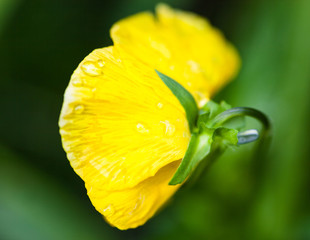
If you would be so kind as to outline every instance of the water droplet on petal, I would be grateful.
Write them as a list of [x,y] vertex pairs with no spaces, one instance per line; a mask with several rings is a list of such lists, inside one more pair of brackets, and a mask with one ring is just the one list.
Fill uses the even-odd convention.
[[191,82],[187,82],[187,84],[189,87],[193,85],[192,84]]
[[80,78],[75,78],[72,80],[72,84],[77,87],[81,86],[83,83],[82,79]]
[[200,67],[199,63],[195,62],[197,61],[190,60],[188,61],[187,62],[188,66],[189,65],[191,71],[195,73],[201,72],[200,71]]
[[163,105],[160,101],[157,105],[158,108],[161,109],[163,108]]
[[195,94],[199,109],[200,108],[201,108],[208,102],[208,98],[201,92],[197,91],[193,94]]
[[172,124],[167,120],[163,121],[160,122],[163,123],[165,125],[164,130],[165,135],[168,136],[173,136],[175,132],[176,128],[175,129],[175,125]]
[[80,114],[84,111],[84,106],[82,105],[77,105],[77,107],[76,105],[74,109],[75,113]]
[[97,60],[97,63],[99,67],[103,67],[105,64],[105,63],[102,59],[98,59],[100,60]]
[[136,126],[138,132],[143,133],[149,133],[149,130],[142,124],[140,123],[139,122]]
[[82,63],[81,68],[84,73],[90,76],[98,76],[102,75],[102,69],[97,65],[99,64],[91,61],[84,61],[86,62]]
[[70,158],[71,162],[72,160],[76,160],[76,157],[74,153],[73,152],[69,152],[67,155],[69,160]]
[[103,210],[103,214],[106,216],[110,216],[114,214],[115,210],[112,204],[109,205],[105,208]]

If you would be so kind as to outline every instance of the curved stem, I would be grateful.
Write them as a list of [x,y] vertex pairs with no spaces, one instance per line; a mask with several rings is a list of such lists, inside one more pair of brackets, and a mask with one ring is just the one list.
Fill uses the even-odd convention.
[[269,120],[267,116],[262,112],[258,110],[252,108],[244,107],[235,107],[237,108],[232,108],[221,113],[215,117],[212,123],[212,127],[217,127],[222,125],[223,124],[227,121],[235,117],[246,116],[252,117],[258,120],[262,123],[263,127],[263,132],[261,135],[265,137],[269,134],[271,127],[270,121]]

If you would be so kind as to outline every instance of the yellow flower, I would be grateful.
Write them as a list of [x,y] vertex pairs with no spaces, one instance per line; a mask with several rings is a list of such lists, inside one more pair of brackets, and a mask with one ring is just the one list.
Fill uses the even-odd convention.
[[120,229],[134,228],[143,224],[173,195],[180,185],[172,186],[168,185],[186,151],[190,138],[190,134],[184,108],[156,74],[155,69],[176,80],[192,93],[200,107],[206,103],[212,94],[236,74],[239,67],[239,58],[234,48],[226,42],[219,31],[211,27],[206,20],[194,14],[172,9],[162,4],[156,8],[156,16],[147,12],[138,14],[120,21],[111,28],[111,35],[115,45],[95,50],[83,60],[73,74],[65,94],[59,123],[63,146],[74,170],[83,179],[92,204],[105,218],[109,223]]

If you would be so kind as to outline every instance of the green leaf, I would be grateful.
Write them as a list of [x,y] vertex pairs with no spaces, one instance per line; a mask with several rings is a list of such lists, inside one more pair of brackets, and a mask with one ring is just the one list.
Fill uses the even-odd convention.
[[177,82],[171,78],[163,74],[156,70],[155,70],[158,75],[165,84],[177,98],[183,107],[185,111],[191,133],[193,133],[193,131],[196,125],[196,121],[198,116],[198,108],[194,98],[193,97],[184,87]]
[[191,175],[198,165],[202,161],[206,164],[211,161],[208,156],[215,149],[220,149],[221,152],[225,150],[228,146],[234,146],[238,144],[238,130],[234,129],[227,128],[223,126],[213,127],[213,122],[214,118],[223,112],[231,108],[231,106],[224,101],[218,104],[210,100],[202,109],[200,109],[195,131],[192,133],[190,141],[187,150],[183,159],[179,167],[169,183],[170,185],[174,185],[179,184],[183,182]]
[[203,128],[201,132],[194,132],[191,137],[187,151],[182,161],[173,177],[169,183],[169,185],[174,185],[179,184],[186,180],[186,179],[192,172],[195,168],[209,153],[211,149],[211,145],[213,141],[213,135],[214,129]]

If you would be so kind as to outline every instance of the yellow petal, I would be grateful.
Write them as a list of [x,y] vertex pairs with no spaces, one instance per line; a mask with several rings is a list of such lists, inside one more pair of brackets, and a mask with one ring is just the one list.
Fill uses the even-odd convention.
[[149,178],[143,181],[133,188],[117,191],[111,191],[111,192],[98,189],[87,184],[88,193],[93,204],[99,212],[103,214],[108,222],[122,230],[130,228],[134,228],[143,224],[169,199],[180,186],[181,185],[173,186],[169,186],[168,184],[181,161],[177,161],[169,164],[158,171],[155,176]]
[[63,145],[72,166],[79,176],[90,186],[107,191],[113,191],[131,188],[147,178],[154,176],[159,169],[172,162],[183,158],[189,141],[189,131],[185,113],[183,108],[175,97],[156,74],[154,70],[149,71],[139,62],[129,62],[120,58],[113,47],[95,50],[83,60],[72,76],[70,83],[65,93],[64,102],[59,122]]
[[198,103],[199,107],[202,107],[212,95],[235,75],[239,68],[240,62],[238,54],[232,46],[226,42],[221,33],[210,25],[206,20],[194,14],[172,9],[161,3],[157,8],[157,18],[150,13],[141,13],[120,21],[113,26],[111,30],[111,34],[115,47],[119,49],[120,53],[127,58],[136,58],[140,61],[144,62],[146,66],[160,71],[181,83],[188,90],[192,93]]
[[175,172],[186,151],[190,135],[184,109],[176,98],[155,73],[155,68],[179,82],[192,93],[200,107],[206,103],[210,96],[231,78],[239,69],[239,57],[233,47],[225,41],[222,35],[205,20],[193,14],[173,10],[165,5],[159,5],[156,18],[150,13],[141,13],[116,23],[110,31],[115,46],[95,50],[82,61],[72,76],[66,92],[59,122],[63,145],[72,166],[77,173],[84,181],[91,200],[96,209],[104,215],[107,221],[121,229],[134,228],[146,222],[180,186],[169,186],[168,183]]

